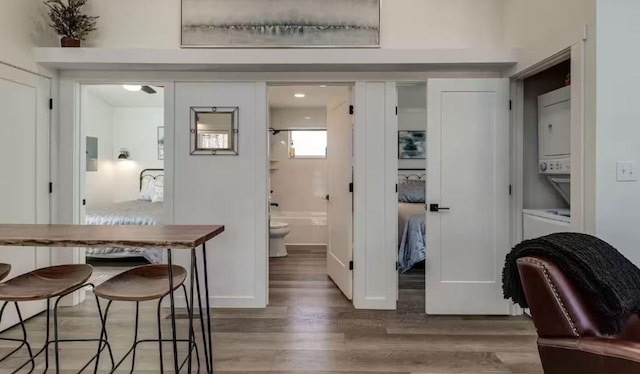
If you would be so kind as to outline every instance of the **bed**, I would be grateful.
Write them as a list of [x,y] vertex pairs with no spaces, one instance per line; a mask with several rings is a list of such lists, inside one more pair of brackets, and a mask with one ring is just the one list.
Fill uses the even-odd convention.
[[[139,200],[121,202],[97,208],[86,208],[85,223],[92,225],[156,225],[161,224],[163,216],[163,169],[144,169],[140,174],[139,186],[140,190]],[[143,257],[152,264],[163,262],[163,249],[123,248],[93,248],[86,251],[86,256],[90,258],[112,259],[132,257]]]
[[398,216],[399,270],[403,273],[409,270],[415,265],[425,260],[426,256],[425,217],[425,187],[424,174],[409,174],[400,174],[398,188]]

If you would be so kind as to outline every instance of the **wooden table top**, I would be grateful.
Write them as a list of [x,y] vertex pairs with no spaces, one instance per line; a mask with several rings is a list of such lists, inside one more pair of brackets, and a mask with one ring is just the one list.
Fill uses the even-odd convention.
[[166,226],[140,225],[116,225],[112,226],[100,225],[59,225],[17,224],[0,224],[0,246],[27,246],[60,247],[115,248],[157,248],[188,249],[196,247],[217,236],[225,230],[223,225],[170,225]]

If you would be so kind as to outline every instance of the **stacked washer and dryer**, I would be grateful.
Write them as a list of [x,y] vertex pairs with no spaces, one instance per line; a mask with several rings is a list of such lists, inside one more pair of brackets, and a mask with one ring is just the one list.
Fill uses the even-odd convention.
[[[571,86],[566,86],[538,97],[538,173],[544,176],[566,203],[570,206],[571,145]],[[545,209],[523,209],[523,239],[530,239],[558,232],[570,231],[570,208],[549,207]]]

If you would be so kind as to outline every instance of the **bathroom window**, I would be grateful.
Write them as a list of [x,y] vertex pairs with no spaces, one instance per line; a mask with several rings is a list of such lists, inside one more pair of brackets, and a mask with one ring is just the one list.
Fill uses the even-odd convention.
[[327,152],[327,130],[292,130],[290,133],[290,137],[289,154],[290,158],[326,158]]

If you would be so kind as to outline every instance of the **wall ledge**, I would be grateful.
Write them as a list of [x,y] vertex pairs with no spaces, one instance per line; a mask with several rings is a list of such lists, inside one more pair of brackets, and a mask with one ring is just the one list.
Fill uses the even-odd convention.
[[462,69],[500,71],[517,63],[519,53],[518,49],[325,49],[121,49],[99,48],[33,48],[34,60],[45,68],[59,70],[86,70],[117,71],[148,70],[163,71],[281,72],[312,72],[353,71],[366,72],[445,70],[456,71]]

